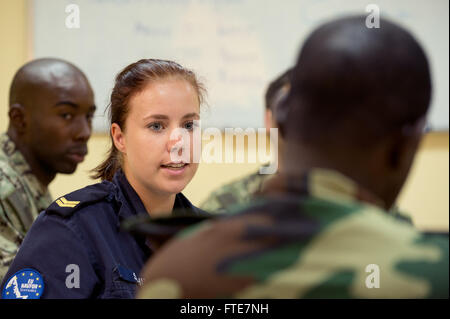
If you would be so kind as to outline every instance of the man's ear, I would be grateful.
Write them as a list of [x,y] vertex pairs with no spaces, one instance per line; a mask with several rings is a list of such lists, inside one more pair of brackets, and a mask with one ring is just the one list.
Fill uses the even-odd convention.
[[15,129],[18,134],[23,134],[25,130],[27,124],[26,121],[26,114],[24,106],[18,103],[14,103],[16,104],[11,105],[9,109],[8,116],[9,116],[10,124]]
[[126,147],[125,138],[123,132],[120,127],[117,123],[112,123],[111,128],[111,134],[115,147],[121,152],[125,154],[126,152]]
[[420,136],[418,134],[417,136],[405,135],[400,132],[399,131],[391,141],[389,145],[389,149],[388,164],[391,169],[396,170],[409,169],[411,165],[419,145],[420,140]]

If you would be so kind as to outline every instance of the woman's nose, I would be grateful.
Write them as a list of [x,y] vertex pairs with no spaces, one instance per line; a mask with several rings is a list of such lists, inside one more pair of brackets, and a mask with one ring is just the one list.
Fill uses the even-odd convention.
[[171,157],[171,161],[176,162],[181,162],[179,161],[188,162],[190,158],[184,158],[185,156],[189,157],[188,151],[190,146],[186,145],[191,140],[188,133],[186,137],[186,132],[180,129],[180,130],[174,129],[170,135],[167,145],[168,152],[169,152]]
[[177,152],[182,152],[182,151],[184,147],[184,140],[182,132],[180,132],[176,129],[175,129],[171,132],[167,145],[168,150],[170,153]]
[[170,153],[179,151],[183,149],[183,142],[181,137],[177,139],[170,139],[167,144],[167,148]]

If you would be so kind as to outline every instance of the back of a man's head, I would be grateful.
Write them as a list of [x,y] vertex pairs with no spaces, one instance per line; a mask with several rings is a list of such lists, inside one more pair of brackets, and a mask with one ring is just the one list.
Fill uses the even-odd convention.
[[[368,145],[405,126],[414,125],[416,121],[425,116],[428,109],[431,95],[431,83],[429,67],[424,51],[411,34],[401,27],[391,22],[381,19],[380,28],[367,28],[364,16],[339,19],[322,25],[309,36],[304,44],[292,73],[292,81],[290,93],[283,108],[284,113],[280,117],[288,139],[298,139],[303,143],[319,146],[329,143],[331,138],[335,142],[353,146]],[[342,137],[337,142],[336,137]]]
[[287,150],[283,161],[286,172],[295,174],[317,167],[333,169],[349,177],[382,199],[387,209],[393,204],[407,177],[420,142],[431,95],[431,80],[427,58],[422,48],[410,33],[394,23],[381,19],[379,28],[366,28],[365,17],[346,17],[324,24],[315,30],[304,43],[291,76],[291,87],[288,95],[277,109],[277,119]]

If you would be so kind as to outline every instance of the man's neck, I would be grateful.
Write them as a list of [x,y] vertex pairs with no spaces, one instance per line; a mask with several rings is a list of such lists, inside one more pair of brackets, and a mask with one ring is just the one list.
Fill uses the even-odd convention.
[[55,177],[57,173],[50,172],[44,168],[40,162],[35,158],[30,150],[21,140],[18,135],[13,129],[9,128],[7,134],[14,143],[16,147],[25,159],[30,168],[32,173],[46,189],[50,183]]
[[[363,160],[356,160],[357,156],[358,155],[341,152],[330,154],[312,151],[308,148],[297,147],[291,148],[288,156],[284,156],[282,166],[281,173],[288,175],[298,176],[304,174],[313,169],[322,169],[333,170],[339,172],[379,198],[383,201],[386,200],[379,194],[384,194],[376,187],[377,185],[376,178],[373,176],[371,168],[373,165]],[[387,209],[389,207],[382,207]]]

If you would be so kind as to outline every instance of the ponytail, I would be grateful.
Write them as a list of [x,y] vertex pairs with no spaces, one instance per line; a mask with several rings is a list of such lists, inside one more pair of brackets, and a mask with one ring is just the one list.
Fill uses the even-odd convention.
[[106,159],[99,165],[91,171],[93,173],[90,177],[94,179],[99,179],[102,181],[106,180],[111,182],[114,175],[121,167],[121,161],[119,152],[113,142]]

